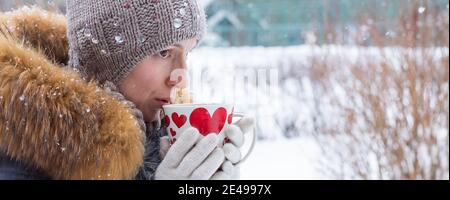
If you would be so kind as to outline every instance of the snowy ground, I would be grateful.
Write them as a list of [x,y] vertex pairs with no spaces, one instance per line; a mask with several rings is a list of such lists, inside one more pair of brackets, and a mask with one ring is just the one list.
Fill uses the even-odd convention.
[[270,141],[257,141],[256,145],[251,155],[241,166],[241,180],[258,180],[262,179],[277,180],[299,180],[324,179],[317,170],[316,159],[320,155],[319,150],[315,142],[312,138],[304,137],[299,137],[291,139],[281,139]]

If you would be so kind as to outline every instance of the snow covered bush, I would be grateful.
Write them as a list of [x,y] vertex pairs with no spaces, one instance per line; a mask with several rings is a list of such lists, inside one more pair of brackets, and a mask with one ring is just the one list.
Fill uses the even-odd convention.
[[[315,122],[315,133],[317,140],[322,148],[323,172],[328,174],[330,178],[349,179],[449,179],[449,35],[448,12],[433,12],[432,7],[425,7],[415,3],[407,14],[399,19],[395,38],[386,39],[380,36],[377,27],[366,24],[370,37],[378,46],[355,51],[355,57],[339,57],[339,51],[348,51],[348,49],[338,49],[328,57],[318,57],[313,59],[314,65],[312,74],[316,74],[313,84],[321,85],[315,91],[318,108],[316,112],[319,120]],[[331,116],[324,118],[320,115],[324,113]],[[387,43],[396,45],[387,47]]]

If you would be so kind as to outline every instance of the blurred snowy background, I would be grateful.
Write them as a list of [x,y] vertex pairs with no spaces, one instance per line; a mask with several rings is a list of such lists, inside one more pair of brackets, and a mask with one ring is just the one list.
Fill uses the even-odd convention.
[[[198,0],[206,9],[208,17],[208,35],[202,43],[189,57],[191,87],[198,101],[235,103],[235,111],[253,115],[256,119],[257,145],[249,158],[241,167],[241,179],[449,179],[449,0]],[[7,11],[21,4],[35,4],[64,12],[64,1],[14,1],[0,0],[0,11]]]

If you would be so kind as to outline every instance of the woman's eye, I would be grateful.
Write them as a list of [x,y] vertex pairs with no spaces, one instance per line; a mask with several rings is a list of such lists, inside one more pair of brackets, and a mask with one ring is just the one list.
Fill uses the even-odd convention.
[[166,59],[164,58],[168,58],[170,55],[169,50],[162,50],[164,51],[160,51],[159,54],[160,57]]

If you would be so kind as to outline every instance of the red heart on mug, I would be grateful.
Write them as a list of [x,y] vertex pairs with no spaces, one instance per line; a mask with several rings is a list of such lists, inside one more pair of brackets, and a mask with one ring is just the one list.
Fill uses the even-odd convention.
[[180,116],[176,113],[174,113],[176,112],[172,113],[172,119],[175,124],[178,128],[181,128],[185,123],[187,119],[188,118],[184,115],[180,115]]
[[165,118],[166,126],[167,128],[170,124],[170,120],[169,116],[165,115],[164,120]]
[[172,146],[176,141],[176,138],[173,138],[170,143],[171,143]]
[[212,117],[210,115],[207,109],[203,108],[196,108],[191,114],[189,119],[192,126],[193,127],[197,128],[201,134],[205,136],[210,133],[214,133],[218,134],[223,128],[225,124],[227,116],[227,112],[225,108],[221,107],[217,109],[216,109]]
[[229,116],[228,117],[227,122],[228,120],[228,124],[231,124],[232,123],[232,119],[234,111],[234,108],[233,108]]
[[226,145],[225,144],[230,142],[230,139],[227,137],[225,137],[222,145]]
[[175,137],[176,135],[176,131],[174,131],[171,127],[170,129],[170,133],[172,137]]

